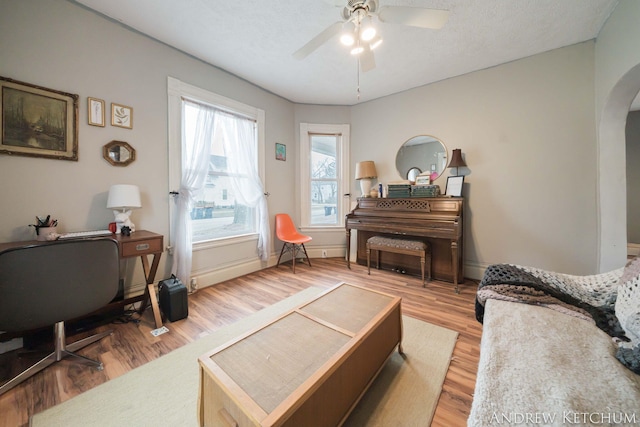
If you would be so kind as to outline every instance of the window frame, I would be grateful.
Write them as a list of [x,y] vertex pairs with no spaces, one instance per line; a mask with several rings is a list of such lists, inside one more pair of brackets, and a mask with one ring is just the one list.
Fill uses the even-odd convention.
[[[300,123],[300,130],[300,208],[301,228],[317,230],[324,229],[334,230],[344,228],[344,219],[349,210],[349,195],[350,191],[349,166],[350,124],[320,124]],[[311,149],[311,135],[333,135],[338,136],[336,154],[338,164],[336,168],[338,186],[337,209],[336,213],[338,221],[336,225],[318,224],[311,224],[311,186],[312,180],[310,167]]]
[[[182,104],[184,100],[211,106],[215,108],[246,117],[256,122],[257,136],[258,173],[263,183],[265,182],[265,114],[263,110],[217,94],[208,90],[191,85],[172,77],[168,77],[168,120],[169,148],[168,152],[169,160],[169,187],[173,192],[180,188],[182,169],[182,155],[183,113]],[[193,243],[193,250],[229,245],[252,240],[258,241],[258,231],[251,233],[246,233],[233,236],[223,237]],[[176,214],[175,203],[170,203],[169,219],[171,225],[168,239],[172,241],[174,236],[173,227]]]

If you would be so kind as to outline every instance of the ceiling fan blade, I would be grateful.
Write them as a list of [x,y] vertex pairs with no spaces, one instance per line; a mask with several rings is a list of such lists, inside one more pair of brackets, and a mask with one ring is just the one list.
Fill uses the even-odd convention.
[[372,50],[367,46],[364,50],[360,55],[359,58],[361,71],[364,73],[369,71],[375,68],[376,66],[374,55]]
[[344,7],[345,5],[345,0],[323,0],[323,2],[332,6],[337,7]]
[[447,21],[449,14],[449,10],[430,9],[415,7],[393,6],[385,6],[380,9],[378,16],[381,22],[406,25],[415,27],[433,29],[441,29]]
[[293,53],[293,57],[299,60],[301,60],[305,58],[330,39],[334,36],[338,34],[341,30],[343,22],[342,21],[338,21],[328,27],[317,35],[301,48]]

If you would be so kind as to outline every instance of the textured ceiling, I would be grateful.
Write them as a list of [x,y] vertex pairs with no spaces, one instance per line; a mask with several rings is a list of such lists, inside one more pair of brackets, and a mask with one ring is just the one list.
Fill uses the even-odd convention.
[[[334,6],[335,0],[138,0],[73,0],[130,27],[294,102],[315,104],[352,105],[455,76],[490,67],[546,51],[595,38],[618,0],[379,0],[380,6],[401,6],[424,7],[450,10],[449,20],[441,30],[431,30],[384,23],[376,24],[385,42],[375,51],[376,69],[359,74],[356,61],[335,37],[303,60],[293,59],[292,54],[324,29],[340,19],[341,8]],[[361,94],[357,98],[358,83]]]

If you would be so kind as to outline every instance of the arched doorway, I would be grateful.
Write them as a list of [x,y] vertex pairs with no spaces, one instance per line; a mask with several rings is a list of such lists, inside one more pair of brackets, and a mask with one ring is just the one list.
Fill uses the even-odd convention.
[[620,267],[626,259],[627,253],[626,186],[626,171],[625,162],[626,142],[625,126],[628,113],[632,102],[640,90],[640,64],[637,64],[621,77],[610,91],[603,108],[600,118],[598,138],[599,183],[598,187],[599,229],[599,245],[598,249],[599,271],[608,271]]
[[627,241],[628,255],[636,256],[640,255],[640,166],[640,128],[640,96],[637,96],[632,105],[627,117],[626,128],[626,173],[627,205]]

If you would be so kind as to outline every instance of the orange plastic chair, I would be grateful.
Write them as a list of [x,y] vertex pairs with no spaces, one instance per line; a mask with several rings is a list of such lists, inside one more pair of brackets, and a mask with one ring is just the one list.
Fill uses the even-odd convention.
[[276,214],[276,235],[280,240],[284,242],[276,267],[278,267],[282,256],[285,252],[292,252],[292,266],[293,272],[295,275],[296,256],[301,248],[304,253],[305,257],[310,267],[311,267],[311,263],[306,251],[304,244],[312,240],[312,237],[304,235],[298,232],[292,220],[288,214]]

